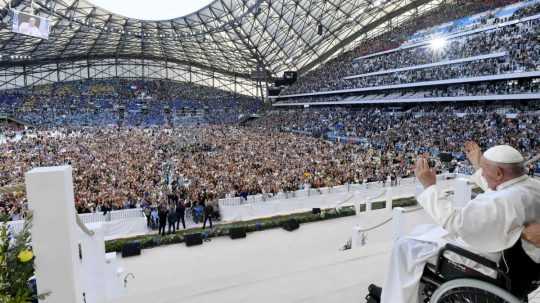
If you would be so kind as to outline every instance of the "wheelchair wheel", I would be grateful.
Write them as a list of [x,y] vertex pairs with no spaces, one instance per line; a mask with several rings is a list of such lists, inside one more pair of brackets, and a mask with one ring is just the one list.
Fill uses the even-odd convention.
[[471,279],[456,279],[442,284],[433,294],[430,301],[432,303],[524,303],[508,292],[492,284],[477,280]]

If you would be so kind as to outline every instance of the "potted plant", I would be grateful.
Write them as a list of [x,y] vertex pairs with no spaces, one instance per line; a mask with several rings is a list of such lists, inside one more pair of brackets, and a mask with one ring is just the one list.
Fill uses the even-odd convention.
[[23,228],[20,232],[16,234],[11,231],[6,219],[2,220],[5,222],[0,226],[0,303],[20,303],[37,302],[37,298],[41,299],[45,298],[47,294],[37,296],[36,286],[34,277],[34,256],[31,245],[31,235],[30,231],[32,222],[32,216],[30,213],[25,220]]

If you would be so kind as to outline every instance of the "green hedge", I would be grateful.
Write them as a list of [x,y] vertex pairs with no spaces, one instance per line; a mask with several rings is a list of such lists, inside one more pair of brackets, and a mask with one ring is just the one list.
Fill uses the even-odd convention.
[[[392,208],[401,207],[405,207],[416,206],[417,202],[415,198],[413,197],[408,197],[406,198],[402,198],[396,199],[392,201]],[[377,201],[372,203],[372,210],[382,209],[386,207],[386,201]],[[365,211],[365,208],[364,203],[361,208],[361,211]]]
[[[176,233],[163,236],[153,234],[107,241],[105,244],[107,252],[120,252],[125,243],[136,240],[141,242],[141,247],[144,249],[156,247],[164,245],[183,243],[185,234],[198,233],[200,232],[209,238],[229,235],[230,228],[245,227],[247,232],[253,232],[282,227],[283,222],[292,219],[296,219],[300,223],[307,223],[355,215],[355,210],[353,206],[347,206],[336,211],[336,209],[324,209],[321,213],[316,215],[311,212],[307,212],[288,215],[276,216],[268,218],[259,219],[216,225],[211,229],[195,228],[177,231]],[[391,207],[404,207],[417,205],[417,201],[414,197],[394,199]],[[380,209],[385,207],[385,201],[378,201],[373,203],[373,210]],[[365,205],[361,205],[361,212],[365,211]]]
[[289,215],[277,216],[268,218],[237,222],[232,223],[215,225],[212,229],[195,228],[177,231],[176,233],[163,236],[155,235],[145,235],[127,238],[106,241],[105,246],[107,252],[120,252],[125,243],[137,240],[141,242],[141,247],[144,249],[156,247],[164,245],[175,244],[184,242],[184,235],[201,232],[209,238],[229,235],[229,229],[237,227],[245,227],[247,232],[252,232],[281,227],[284,222],[291,219],[295,219],[300,223],[306,223],[345,217],[355,215],[355,209],[351,206],[347,206],[336,211],[336,209],[323,209],[320,214],[312,214],[312,212],[307,212]]

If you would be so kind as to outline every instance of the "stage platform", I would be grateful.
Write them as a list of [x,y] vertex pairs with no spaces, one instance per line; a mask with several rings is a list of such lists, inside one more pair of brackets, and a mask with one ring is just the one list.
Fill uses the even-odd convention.
[[[372,211],[368,219],[357,216],[301,225],[300,229],[293,232],[277,229],[248,234],[246,239],[232,240],[226,237],[216,238],[200,246],[190,247],[183,245],[174,245],[144,250],[141,256],[119,260],[127,272],[133,272],[136,278],[128,282],[128,296],[114,303],[139,303],[218,302],[222,303],[253,302],[327,302],[358,303],[365,296],[367,287],[371,283],[382,284],[386,271],[391,247],[392,223],[387,224],[377,230],[368,233],[367,245],[362,248],[344,251],[339,250],[350,236],[353,226],[363,219],[368,226],[377,224],[392,215],[385,210]],[[410,230],[414,225],[431,222],[423,211],[406,214],[406,231]]]
[[[381,209],[355,216],[304,224],[297,230],[290,233],[280,228],[247,234],[247,239],[232,240],[227,237],[214,238],[201,246],[187,247],[183,244],[165,246],[144,250],[141,256],[119,260],[121,267],[135,275],[135,279],[129,279],[126,296],[112,303],[206,303],[210,302],[229,303],[253,302],[284,303],[333,303],[363,303],[369,283],[382,284],[388,267],[393,235],[392,222],[367,233],[366,246],[344,251],[339,250],[351,236],[353,227],[360,223],[365,227],[375,226],[393,216],[389,210]],[[404,214],[403,234],[409,233],[416,225],[434,223],[421,208],[420,210]],[[530,303],[540,303],[540,289],[531,298]],[[449,182],[441,182],[444,188],[451,186]]]

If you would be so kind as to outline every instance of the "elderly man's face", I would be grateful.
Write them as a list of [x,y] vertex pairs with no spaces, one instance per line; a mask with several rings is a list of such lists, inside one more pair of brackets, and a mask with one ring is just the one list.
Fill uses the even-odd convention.
[[488,183],[488,187],[493,190],[495,190],[497,186],[503,183],[504,177],[504,175],[503,170],[498,167],[492,162],[488,160],[483,157],[482,156],[480,162],[480,166],[482,169],[482,175]]
[[30,17],[29,22],[32,26],[36,26],[36,19],[35,18],[31,18]]

